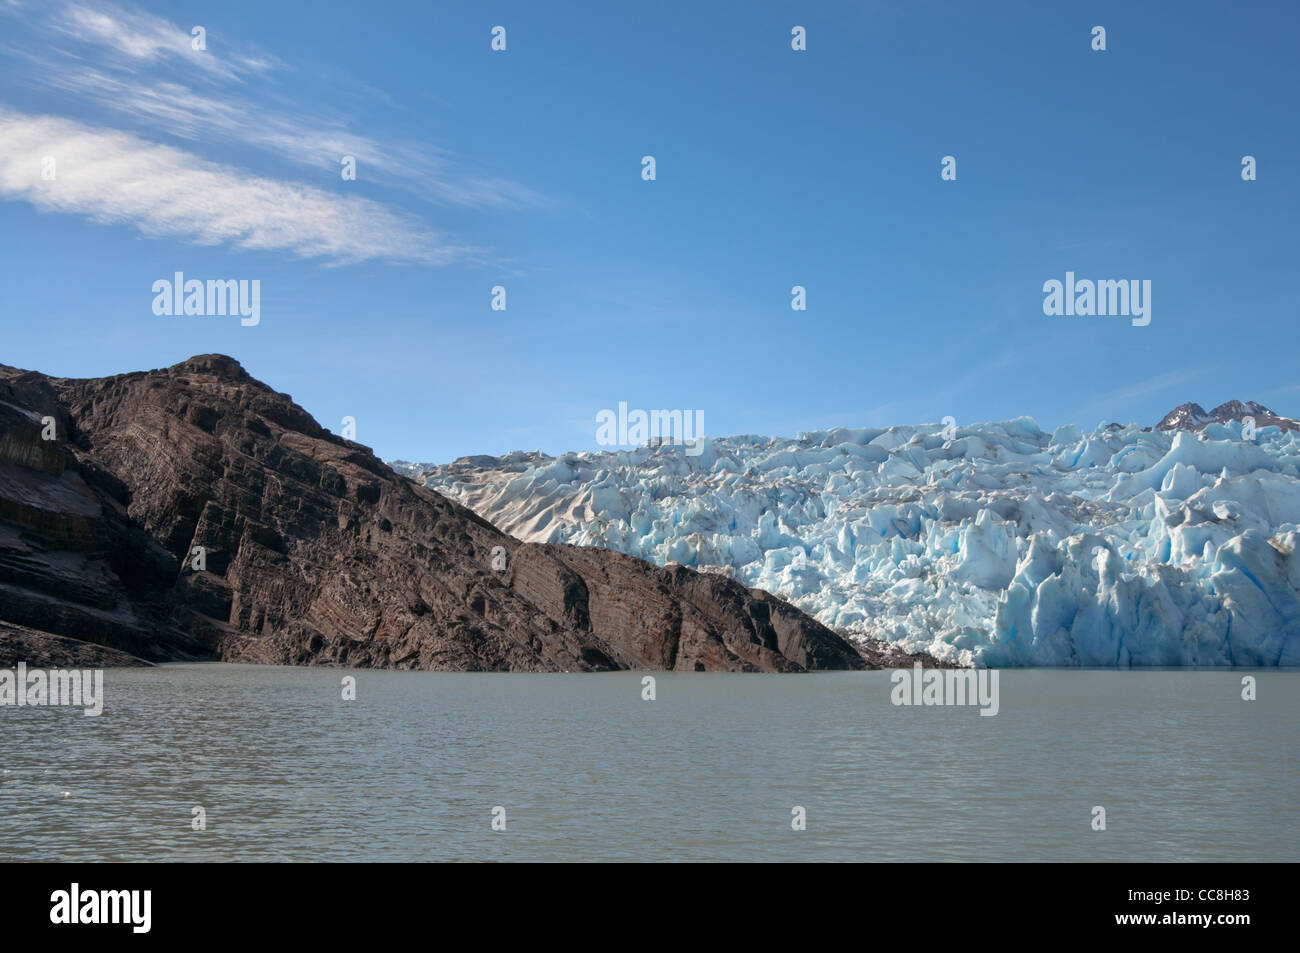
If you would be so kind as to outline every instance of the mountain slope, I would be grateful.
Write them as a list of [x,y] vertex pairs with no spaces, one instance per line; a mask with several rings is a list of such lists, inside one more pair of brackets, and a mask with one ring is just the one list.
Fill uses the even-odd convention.
[[793,439],[742,436],[707,440],[700,456],[687,456],[679,445],[552,457],[534,452],[467,458],[442,466],[403,465],[402,469],[526,540],[606,547],[656,562],[715,569],[783,596],[828,626],[960,663],[990,665],[1300,665],[1300,436],[1259,405],[1233,403],[1215,412],[1257,411],[1257,432],[1246,440],[1239,422],[1220,423],[1197,409],[1186,421],[1196,432],[1111,425],[1086,434],[1071,426],[1047,434],[1028,418],[945,431],[937,425],[812,432]]
[[1248,417],[1253,420],[1257,428],[1273,426],[1286,431],[1300,429],[1300,421],[1280,416],[1260,403],[1249,401],[1230,400],[1207,412],[1197,403],[1184,403],[1166,415],[1156,427],[1160,430],[1201,430],[1211,423],[1227,424],[1231,422],[1243,423]]
[[[861,652],[784,602],[719,576],[653,566],[619,554],[520,543],[460,506],[395,474],[365,448],[324,431],[302,408],[254,379],[229,357],[206,354],[164,370],[87,380],[60,379],[0,366],[0,622],[0,654],[16,658],[45,633],[105,646],[150,661],[205,657],[268,663],[458,670],[576,671],[629,668],[772,671],[869,667],[885,658],[878,649]],[[42,651],[56,656],[59,639],[44,639]],[[41,438],[52,417],[56,440]]]

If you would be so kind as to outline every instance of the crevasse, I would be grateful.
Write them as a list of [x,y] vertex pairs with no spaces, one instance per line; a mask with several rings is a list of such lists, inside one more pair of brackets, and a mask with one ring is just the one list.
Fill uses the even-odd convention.
[[1239,423],[1211,424],[1199,433],[1109,426],[1084,434],[1071,425],[1046,434],[1030,417],[960,428],[948,440],[939,425],[818,431],[791,439],[748,436],[708,439],[701,455],[688,457],[681,446],[551,456],[519,452],[498,458],[476,457],[437,467],[399,466],[521,539],[610,547],[648,560],[727,572],[746,584],[778,593],[831,627],[966,663],[991,666],[1300,665],[1300,434],[1266,426],[1245,440]]

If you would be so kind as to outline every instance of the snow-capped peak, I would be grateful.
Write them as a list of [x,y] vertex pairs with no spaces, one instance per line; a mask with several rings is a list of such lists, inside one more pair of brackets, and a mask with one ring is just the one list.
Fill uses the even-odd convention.
[[1253,401],[1243,402],[1235,399],[1222,403],[1208,413],[1197,403],[1184,403],[1167,414],[1156,427],[1160,430],[1200,430],[1212,423],[1243,422],[1248,416],[1254,420],[1256,427],[1277,426],[1285,430],[1300,429],[1300,421],[1287,417],[1282,417],[1263,405]]

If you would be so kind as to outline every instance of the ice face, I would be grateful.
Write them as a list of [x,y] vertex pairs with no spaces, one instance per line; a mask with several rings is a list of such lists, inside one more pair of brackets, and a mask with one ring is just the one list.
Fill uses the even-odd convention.
[[426,483],[522,539],[608,547],[649,560],[727,572],[745,584],[775,592],[834,628],[975,665],[1298,665],[1300,651],[1300,434],[1266,426],[1245,441],[1239,423],[1211,424],[1200,433],[1108,427],[1085,433],[1070,425],[1047,435],[1030,417],[948,431],[940,425],[812,432],[791,439],[744,436],[708,440],[697,457],[676,446],[549,457],[538,452],[471,458],[428,470]]

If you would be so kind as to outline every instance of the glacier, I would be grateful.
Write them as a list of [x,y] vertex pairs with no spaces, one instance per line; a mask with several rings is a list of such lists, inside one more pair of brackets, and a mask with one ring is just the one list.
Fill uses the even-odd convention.
[[707,439],[696,457],[671,444],[629,450],[469,457],[444,465],[392,464],[522,540],[612,548],[653,562],[727,573],[747,585],[776,593],[847,636],[877,638],[966,666],[1300,666],[1300,431],[1271,425],[1245,433],[1237,420],[1174,432],[1111,424],[1086,432],[1068,425],[1047,434],[1031,417],[957,428],[938,424],[815,431],[784,439],[752,435]]

